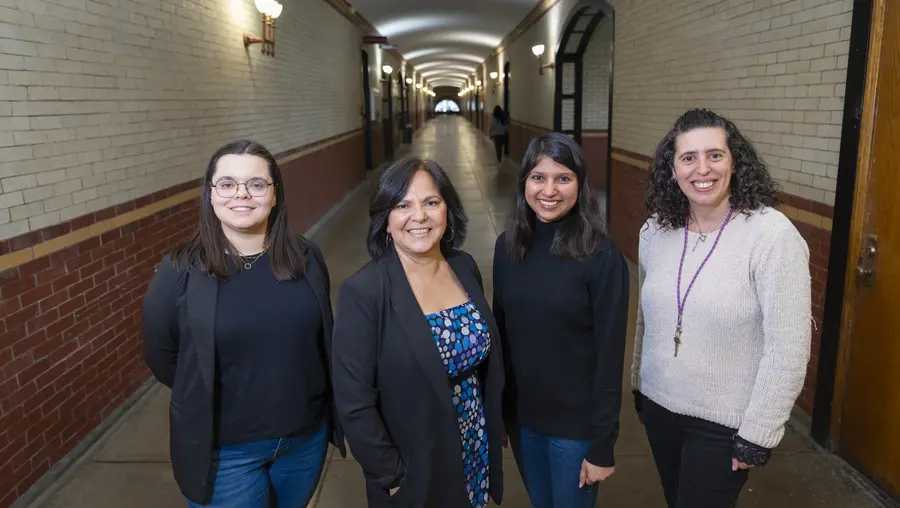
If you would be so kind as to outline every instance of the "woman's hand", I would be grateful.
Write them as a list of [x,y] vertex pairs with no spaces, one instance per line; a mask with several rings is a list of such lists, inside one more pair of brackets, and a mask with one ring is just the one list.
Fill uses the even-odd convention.
[[580,476],[579,487],[582,488],[585,484],[592,485],[608,478],[614,474],[615,467],[602,467],[591,464],[585,460],[583,460]]
[[400,488],[401,487],[396,487],[389,490],[390,497],[391,496],[392,498],[395,494]]
[[733,458],[732,461],[732,469],[733,471],[737,471],[740,469],[749,469],[754,467],[756,466],[746,464],[742,462],[735,458]]

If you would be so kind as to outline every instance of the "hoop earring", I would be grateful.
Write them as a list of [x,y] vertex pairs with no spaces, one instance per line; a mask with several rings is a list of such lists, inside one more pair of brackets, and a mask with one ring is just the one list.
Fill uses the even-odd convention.
[[387,239],[387,244],[389,245],[393,243],[392,235],[390,233],[386,233]]
[[451,234],[449,239],[444,240],[444,241],[449,243],[450,242],[453,240],[454,235],[454,231],[451,227],[449,230]]

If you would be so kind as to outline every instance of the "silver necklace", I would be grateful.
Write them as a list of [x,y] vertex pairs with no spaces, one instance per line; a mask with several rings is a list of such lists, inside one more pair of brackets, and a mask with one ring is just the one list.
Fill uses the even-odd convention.
[[700,242],[705,243],[707,236],[712,232],[718,230],[721,224],[731,213],[729,212],[722,216],[716,224],[708,232],[703,232],[699,230],[699,225],[695,217],[691,213],[694,223],[698,225],[698,237],[692,249],[692,252],[696,251],[696,249]]
[[249,261],[243,256],[241,256],[241,260],[243,261],[243,265],[244,269],[249,270],[251,269],[253,264],[265,254],[267,250],[267,248],[253,257],[253,259]]

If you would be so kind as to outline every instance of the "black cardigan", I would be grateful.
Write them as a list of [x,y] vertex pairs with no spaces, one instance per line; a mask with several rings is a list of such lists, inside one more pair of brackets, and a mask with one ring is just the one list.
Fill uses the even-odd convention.
[[[174,476],[184,496],[199,504],[208,503],[212,495],[217,465],[214,460],[214,396],[215,354],[214,331],[218,286],[218,281],[206,274],[199,265],[180,271],[167,256],[159,265],[144,297],[142,323],[145,361],[156,378],[173,390],[170,405],[170,452]],[[306,277],[321,307],[326,354],[330,354],[332,331],[334,323],[330,299],[330,282],[327,267],[317,246],[301,237],[307,261]],[[330,403],[330,441],[345,455],[343,432]],[[332,391],[329,379],[328,392]],[[325,358],[326,366],[331,359]]]
[[[451,385],[427,321],[411,289],[397,254],[392,250],[383,257],[369,263],[342,285],[339,295],[334,340],[334,380],[336,403],[352,453],[364,470],[369,507],[448,508],[470,507],[461,457],[462,447],[456,412],[452,403]],[[458,279],[487,322],[491,337],[491,354],[480,373],[483,389],[490,472],[490,495],[497,504],[502,498],[501,398],[504,378],[500,336],[483,292],[481,275],[473,258],[468,254],[456,251],[449,254],[447,259]],[[392,498],[389,489],[399,485],[399,490]]]

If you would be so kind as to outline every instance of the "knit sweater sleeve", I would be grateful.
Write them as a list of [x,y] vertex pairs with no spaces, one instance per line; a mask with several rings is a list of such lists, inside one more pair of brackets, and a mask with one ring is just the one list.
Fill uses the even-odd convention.
[[623,369],[627,327],[629,291],[629,271],[623,256],[615,247],[611,246],[594,261],[596,268],[589,279],[594,326],[594,337],[597,342],[597,366],[593,383],[594,401],[591,444],[585,458],[591,464],[602,467],[614,467],[614,447],[619,431],[619,415],[621,406]]
[[762,314],[764,337],[763,353],[759,364],[749,404],[745,412],[738,434],[751,443],[768,448],[774,448],[784,436],[784,427],[803,385],[810,356],[811,326],[811,280],[809,266],[809,250],[805,241],[791,223],[787,222],[778,225],[761,237],[761,244],[751,256],[751,274]]
[[631,386],[633,390],[640,391],[640,374],[644,333],[644,319],[641,298],[641,292],[646,273],[644,266],[646,259],[647,246],[650,236],[649,222],[641,229],[639,234],[638,259],[637,267],[638,271],[636,313],[636,322],[632,361],[630,374]]

